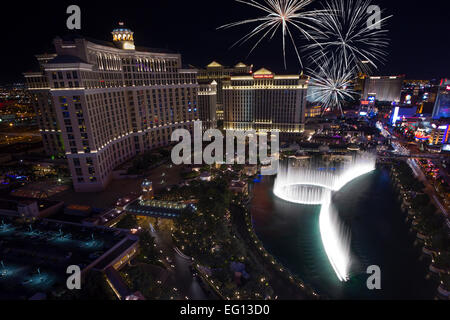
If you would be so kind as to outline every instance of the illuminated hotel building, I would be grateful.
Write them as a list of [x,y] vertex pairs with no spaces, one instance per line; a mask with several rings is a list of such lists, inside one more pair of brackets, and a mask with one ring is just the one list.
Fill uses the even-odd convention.
[[443,79],[440,84],[439,90],[433,111],[433,119],[448,118],[450,118],[450,80],[446,79]]
[[199,113],[199,117],[202,122],[202,126],[204,130],[215,128],[217,127],[217,82],[213,80],[210,84],[200,84],[198,93]]
[[217,84],[217,109],[216,114],[217,120],[224,120],[224,108],[223,87],[224,81],[229,80],[231,76],[240,75],[247,75],[252,73],[252,66],[248,66],[243,63],[239,63],[232,68],[223,66],[217,62],[213,61],[204,70],[199,70],[198,75],[198,80],[200,84],[209,84],[214,80]]
[[[54,109],[57,120],[52,130],[61,130],[66,154],[74,185],[76,191],[87,192],[103,190],[112,179],[114,169],[135,156],[153,148],[170,145],[172,131],[181,128],[192,130],[194,121],[199,119],[197,71],[193,69],[182,69],[181,54],[172,53],[166,50],[135,47],[133,32],[122,25],[112,32],[113,43],[75,37],[66,39],[56,38],[54,42],[56,57],[43,64],[44,76],[36,87],[43,86],[42,91],[49,93],[48,104],[44,106],[47,110]],[[36,91],[40,88],[33,88],[28,80],[31,90]]]
[[314,106],[306,108],[305,114],[305,118],[314,118],[322,116],[322,107],[320,106]]
[[248,130],[265,131],[269,132],[276,131],[283,133],[299,133],[303,131],[304,127],[306,100],[308,84],[308,78],[298,75],[276,75],[270,71],[263,68],[251,75],[245,76],[234,76],[224,83],[223,89],[225,114],[224,129],[235,130]]
[[404,78],[404,76],[381,76],[376,77],[366,77],[365,80],[363,96],[363,100],[370,100],[371,97],[374,97],[378,101],[399,103],[401,99],[401,94]]
[[55,109],[53,105],[53,101],[48,80],[44,68],[47,63],[57,56],[54,54],[45,54],[41,55],[36,55],[40,70],[39,72],[32,72],[24,74],[27,84],[28,90],[32,97],[33,106],[36,114],[38,126],[39,126],[46,154],[50,156],[63,156],[65,153],[61,131],[57,121],[57,117]]
[[449,124],[440,123],[438,124],[434,124],[431,132],[429,138],[429,144],[432,145],[438,145],[445,144],[449,143],[450,133],[450,128]]

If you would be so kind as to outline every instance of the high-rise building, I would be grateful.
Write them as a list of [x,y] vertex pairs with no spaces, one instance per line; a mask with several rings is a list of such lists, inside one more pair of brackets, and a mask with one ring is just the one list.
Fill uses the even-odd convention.
[[448,118],[450,118],[450,80],[446,79],[443,79],[440,84],[435,104],[433,111],[433,119]]
[[223,90],[225,115],[224,128],[231,130],[248,130],[265,131],[269,132],[276,131],[283,133],[299,133],[304,130],[304,126],[308,81],[307,77],[299,75],[277,75],[266,69],[262,68],[252,75],[240,76],[232,76],[229,81],[224,81]]
[[378,101],[387,102],[391,102],[400,103],[402,87],[405,76],[401,75],[402,76],[388,76],[366,77],[364,87],[363,100],[369,100],[374,99]]
[[210,84],[200,84],[199,87],[198,97],[199,111],[199,117],[202,122],[202,126],[204,130],[218,127],[217,126],[217,82],[213,80]]
[[39,126],[43,141],[45,153],[50,156],[64,156],[65,153],[63,141],[60,128],[58,123],[55,109],[53,105],[53,101],[47,76],[45,72],[45,65],[50,61],[56,58],[56,54],[43,54],[35,56],[39,64],[39,71],[24,74],[25,78],[26,78],[28,90],[32,97],[32,104],[36,114],[38,126]]
[[248,75],[252,73],[252,66],[248,66],[241,62],[233,67],[226,67],[215,61],[213,61],[204,69],[199,70],[198,75],[198,80],[200,84],[209,84],[214,80],[217,84],[217,106],[216,113],[217,120],[224,120],[224,114],[223,85],[224,81],[229,80],[231,76],[240,75]]
[[[42,99],[42,109],[49,110],[48,115],[52,116],[56,114],[56,121],[51,121],[50,130],[60,130],[63,140],[74,185],[76,191],[102,191],[112,179],[114,169],[136,155],[156,147],[170,145],[172,131],[181,128],[193,130],[194,121],[199,119],[197,69],[183,69],[181,55],[165,50],[144,48],[135,46],[133,32],[122,24],[112,32],[113,42],[105,42],[74,36],[66,38],[55,38],[54,43],[56,56],[43,63],[42,75],[28,82],[31,90],[36,91],[41,87],[48,99]],[[33,80],[37,82],[36,89],[32,84]]]
[[433,123],[429,139],[429,144],[432,145],[437,145],[448,144],[450,136],[450,125],[446,122],[436,122],[438,123]]

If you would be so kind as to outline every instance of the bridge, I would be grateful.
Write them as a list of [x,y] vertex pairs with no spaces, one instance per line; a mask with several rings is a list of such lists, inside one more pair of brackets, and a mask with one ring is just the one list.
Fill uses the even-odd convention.
[[175,219],[179,217],[183,212],[194,212],[196,209],[193,204],[188,204],[177,202],[164,201],[154,200],[144,200],[138,199],[124,206],[124,210],[132,214],[139,216],[147,216],[156,218],[171,219]]

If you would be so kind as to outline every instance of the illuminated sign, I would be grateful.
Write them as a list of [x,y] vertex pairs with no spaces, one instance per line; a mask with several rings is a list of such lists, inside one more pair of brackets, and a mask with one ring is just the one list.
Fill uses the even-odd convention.
[[412,96],[411,95],[407,95],[405,99],[405,101],[407,104],[411,104]]
[[445,144],[442,149],[443,151],[447,151],[450,152],[450,144]]
[[362,100],[364,101],[361,101],[361,105],[368,105],[369,103],[370,102],[366,100]]
[[124,50],[135,50],[135,45],[132,43],[128,42],[124,42],[123,47]]
[[396,125],[395,124],[397,121],[399,117],[398,118],[400,107],[396,107],[394,110],[394,116],[393,114],[392,124]]
[[259,75],[256,74],[252,77],[255,79],[273,79],[274,77],[274,75],[273,74],[269,74]]
[[446,131],[444,135],[442,143],[444,144],[448,142],[449,135],[450,131],[450,125],[447,125],[446,129],[445,129]]
[[446,90],[449,91],[450,91],[450,85],[448,86],[446,86]]
[[429,140],[430,138],[430,136],[426,135],[425,132],[421,131],[417,131],[415,135],[415,138],[418,140]]

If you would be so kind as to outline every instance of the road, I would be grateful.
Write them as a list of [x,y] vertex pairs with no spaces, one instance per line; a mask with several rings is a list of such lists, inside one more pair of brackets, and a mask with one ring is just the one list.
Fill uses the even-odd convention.
[[41,137],[41,135],[40,133],[30,132],[0,132],[0,136],[4,136],[19,137]]
[[[450,228],[450,223],[448,209],[441,201],[437,194],[435,189],[426,177],[421,168],[416,162],[421,159],[445,160],[449,159],[449,155],[435,154],[411,154],[411,150],[417,150],[417,146],[405,140],[401,137],[395,135],[391,132],[385,130],[383,126],[377,123],[377,126],[385,137],[389,137],[393,138],[393,146],[399,153],[388,156],[379,155],[380,158],[400,158],[407,159],[407,163],[411,168],[418,179],[423,182],[425,189],[425,193],[428,194],[431,200],[447,219],[446,221],[449,228]],[[446,180],[449,178],[445,175],[444,175]]]
[[[157,249],[163,251],[163,257],[169,258],[168,262],[166,258],[166,264],[172,273],[176,288],[180,291],[180,296],[187,297],[191,300],[210,300],[211,298],[204,291],[196,278],[192,274],[190,267],[192,263],[191,259],[183,254],[174,247],[170,232],[160,231],[155,231],[151,233],[154,236]],[[171,267],[172,264],[175,268]]]
[[407,162],[413,171],[415,175],[419,178],[419,180],[423,182],[425,186],[425,191],[430,197],[436,206],[448,219],[448,212],[446,207],[442,204],[440,200],[437,196],[435,190],[431,184],[428,180],[418,164],[416,159],[409,159]]

